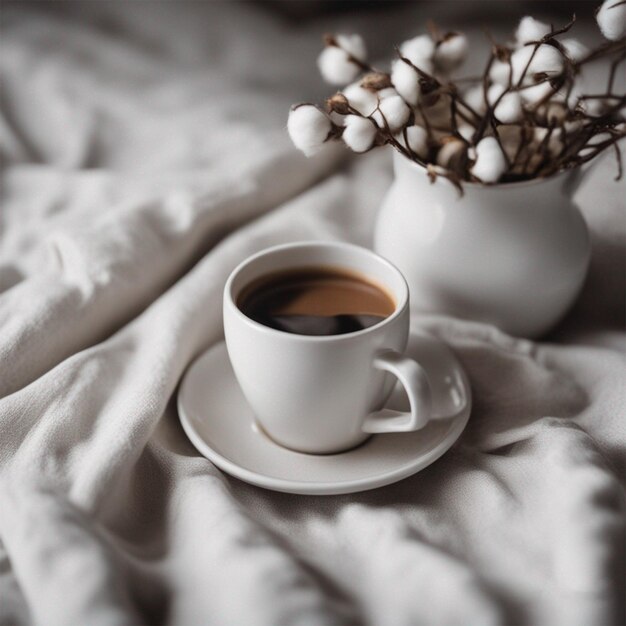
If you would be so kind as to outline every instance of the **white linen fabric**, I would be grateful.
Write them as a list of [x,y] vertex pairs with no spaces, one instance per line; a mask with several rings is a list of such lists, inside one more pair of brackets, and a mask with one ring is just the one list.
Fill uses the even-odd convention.
[[582,626],[624,623],[624,563],[626,424],[624,341],[626,232],[623,183],[614,183],[615,165],[606,158],[577,197],[593,231],[593,260],[584,293],[566,320],[543,342],[514,339],[489,326],[437,316],[412,320],[449,342],[468,371],[476,401],[469,425],[454,449],[421,473],[389,487],[342,497],[303,497],[263,491],[226,476],[194,450],[179,426],[174,400],[180,377],[194,357],[222,338],[221,291],[228,274],[246,256],[272,244],[305,239],[341,239],[370,246],[375,212],[391,179],[389,154],[379,151],[352,160],[339,148],[307,161],[292,148],[284,128],[289,103],[324,94],[313,65],[320,32],[340,28],[375,33],[381,49],[420,28],[415,7],[302,22],[276,17],[265,9],[239,3],[108,3],[4,5],[2,19],[0,144],[2,152],[0,272],[0,624],[103,625],[131,624],[302,625],[370,624],[379,626],[529,624]]

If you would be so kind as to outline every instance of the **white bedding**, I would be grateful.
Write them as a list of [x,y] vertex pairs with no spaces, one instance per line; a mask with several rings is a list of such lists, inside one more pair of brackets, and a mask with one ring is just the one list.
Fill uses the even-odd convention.
[[[221,289],[230,270],[248,254],[275,243],[306,239],[343,239],[369,246],[376,209],[391,178],[389,154],[380,151],[351,161],[338,149],[310,161],[295,152],[283,130],[289,103],[325,93],[312,67],[320,33],[332,26],[330,18],[291,23],[247,3],[93,3],[57,10],[50,4],[2,7],[0,142],[2,157],[0,223],[0,625],[212,624],[246,626],[369,624],[378,626],[528,624],[583,626],[624,623],[624,569],[626,406],[624,343],[626,225],[622,183],[615,183],[613,159],[605,159],[582,189],[578,199],[593,231],[594,253],[588,281],[576,308],[550,337],[539,343],[513,339],[488,326],[436,316],[412,320],[448,341],[468,370],[476,402],[469,425],[457,445],[430,468],[395,485],[362,494],[337,497],[301,497],[260,490],[225,476],[192,448],[179,424],[173,399],[182,374],[195,355],[221,339]],[[359,16],[353,28],[378,35],[386,50],[394,28],[407,35],[409,8]]]

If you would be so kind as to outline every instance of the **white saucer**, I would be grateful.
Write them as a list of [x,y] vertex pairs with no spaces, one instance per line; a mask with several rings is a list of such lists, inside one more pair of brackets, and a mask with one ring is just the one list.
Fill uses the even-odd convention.
[[[418,432],[374,435],[360,446],[346,452],[329,455],[316,455],[294,452],[275,443],[257,427],[251,410],[238,386],[223,342],[217,344],[195,360],[186,372],[178,394],[178,411],[183,428],[197,450],[225,472],[254,485],[282,492],[313,495],[343,494],[367,490],[393,483],[420,471],[444,454],[458,438],[466,425],[471,411],[471,391],[464,371],[454,355],[444,343],[427,334],[412,334],[406,353],[417,359],[427,371],[433,394],[434,414],[452,414],[466,404],[454,417],[434,421]],[[398,385],[387,404],[389,408],[407,410],[408,402]]]

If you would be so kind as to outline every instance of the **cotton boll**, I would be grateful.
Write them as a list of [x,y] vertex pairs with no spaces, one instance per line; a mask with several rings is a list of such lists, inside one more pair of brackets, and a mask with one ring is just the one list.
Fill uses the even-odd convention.
[[493,105],[497,102],[494,110],[494,114],[498,121],[504,124],[511,124],[520,121],[523,116],[522,100],[518,92],[509,92],[502,95],[506,89],[500,85],[492,85],[488,91],[488,99],[490,104]]
[[494,137],[485,137],[475,146],[475,162],[470,170],[472,174],[484,183],[496,183],[507,170],[507,164],[504,154],[497,141]]
[[499,84],[495,84],[490,87],[487,92],[487,100],[489,105],[493,106],[500,96],[505,92],[506,88]]
[[476,131],[474,127],[469,124],[463,123],[458,126],[457,131],[462,138],[468,142],[472,142],[471,141]]
[[429,149],[428,140],[428,132],[421,126],[414,125],[406,128],[406,142],[403,131],[396,136],[396,138],[402,145],[408,148],[419,157],[422,159],[427,159]]
[[613,137],[612,133],[606,132],[601,132],[599,133],[598,133],[592,137],[592,141],[595,145],[596,144],[604,142],[611,140]]
[[584,157],[594,152],[598,149],[598,145],[611,140],[613,136],[607,132],[602,132],[593,136],[588,142],[587,146],[583,147],[579,152],[579,156]]
[[412,105],[417,105],[421,95],[418,74],[412,66],[399,59],[392,63],[391,80],[396,90],[406,101]]
[[512,80],[513,84],[518,84],[525,70],[526,71],[525,78],[530,78],[535,74],[557,75],[563,71],[564,61],[562,54],[554,47],[549,45],[544,44],[537,47],[535,52],[535,46],[530,45],[522,47],[514,52],[511,57],[512,73]]
[[357,153],[364,152],[371,148],[378,131],[370,119],[361,117],[354,115],[348,115],[345,119],[345,125],[342,137],[343,140],[350,149]]
[[318,58],[317,62],[319,70],[324,80],[329,83],[335,85],[344,85],[354,80],[359,73],[359,67],[349,59],[348,53],[344,50],[335,46],[328,46],[323,49]]
[[315,154],[322,146],[328,137],[332,127],[330,119],[321,111],[316,107],[312,105],[301,105],[292,109],[290,112],[287,125],[288,132],[291,139],[295,146],[307,156]]
[[379,100],[380,100],[394,96],[398,95],[398,93],[394,87],[387,87],[389,88],[382,89],[377,92]]
[[357,34],[336,34],[335,40],[339,47],[340,47],[357,59],[361,61],[365,61],[367,56],[367,50],[363,38]]
[[[512,71],[511,75],[512,83],[515,85],[519,84],[523,73],[529,63],[535,46],[523,46],[511,54],[511,65]],[[527,70],[527,76],[529,71]]]
[[410,115],[410,109],[400,96],[394,96],[390,98],[387,98],[380,103],[379,106],[391,129],[397,129],[404,125],[407,121]]
[[529,69],[530,74],[544,73],[549,75],[554,74],[559,74],[563,71],[564,63],[563,56],[559,50],[553,46],[549,45],[540,45],[537,49],[535,54],[532,59]]
[[509,62],[505,61],[501,61],[498,59],[494,59],[490,68],[489,75],[492,82],[504,85],[508,85],[511,74],[511,66]]
[[560,41],[561,44],[570,60],[576,63],[580,61],[584,58],[589,54],[589,49],[583,44],[579,41],[573,38],[568,38]]
[[541,40],[543,37],[551,32],[551,27],[548,25],[530,16],[526,16],[521,19],[515,34],[516,39],[519,45],[523,45],[527,43]]
[[549,81],[545,81],[532,86],[524,87],[518,92],[524,102],[530,105],[537,104],[549,96],[554,90]]
[[380,100],[378,109],[372,116],[380,128],[385,128],[385,120],[391,131],[398,129],[405,124],[409,117],[410,113],[410,108],[398,94],[385,97]]
[[612,41],[616,41],[626,36],[626,5],[620,0],[605,0],[598,11],[596,18],[599,27],[603,35],[608,39]]
[[484,90],[482,85],[477,85],[467,90],[464,95],[464,100],[476,113],[481,114],[485,112],[487,107],[484,95]]
[[595,117],[599,117],[603,115],[610,109],[611,105],[611,101],[607,99],[601,98],[587,98],[582,100],[583,106],[584,111],[590,116]]
[[431,59],[435,51],[435,43],[429,35],[420,35],[401,43],[400,50],[403,56],[414,62],[413,59]]
[[376,93],[362,87],[357,83],[353,83],[344,89],[342,93],[348,100],[350,105],[364,116],[368,116],[371,115],[378,105],[378,97]]
[[422,158],[426,158],[428,153],[429,146],[428,145],[428,133],[424,128],[415,125],[407,128],[406,131],[408,146],[412,151]]
[[437,67],[444,72],[450,72],[458,67],[462,64],[466,57],[468,49],[468,45],[467,38],[462,33],[449,33],[439,44],[436,48],[434,56],[434,60]]
[[402,56],[406,58],[419,68],[428,73],[432,73],[432,59],[435,52],[435,43],[429,35],[420,35],[403,43],[400,47],[400,52]]

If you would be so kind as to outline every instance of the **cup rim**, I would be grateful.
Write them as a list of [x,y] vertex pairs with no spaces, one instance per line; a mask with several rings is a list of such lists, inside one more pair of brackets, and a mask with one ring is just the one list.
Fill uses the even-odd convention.
[[[400,317],[409,305],[409,289],[405,277],[393,263],[369,249],[355,244],[339,241],[328,241],[304,240],[284,244],[280,244],[266,248],[246,258],[234,268],[228,278],[224,288],[224,296],[230,308],[239,319],[252,328],[260,332],[292,341],[315,342],[323,343],[345,341],[364,336],[380,330]],[[290,333],[266,326],[252,319],[243,313],[236,304],[232,290],[233,284],[238,275],[247,267],[264,257],[288,249],[309,247],[320,248],[340,248],[348,251],[352,250],[370,257],[385,266],[399,277],[402,290],[393,313],[381,321],[372,326],[357,331],[334,335],[305,335],[294,333]]]

